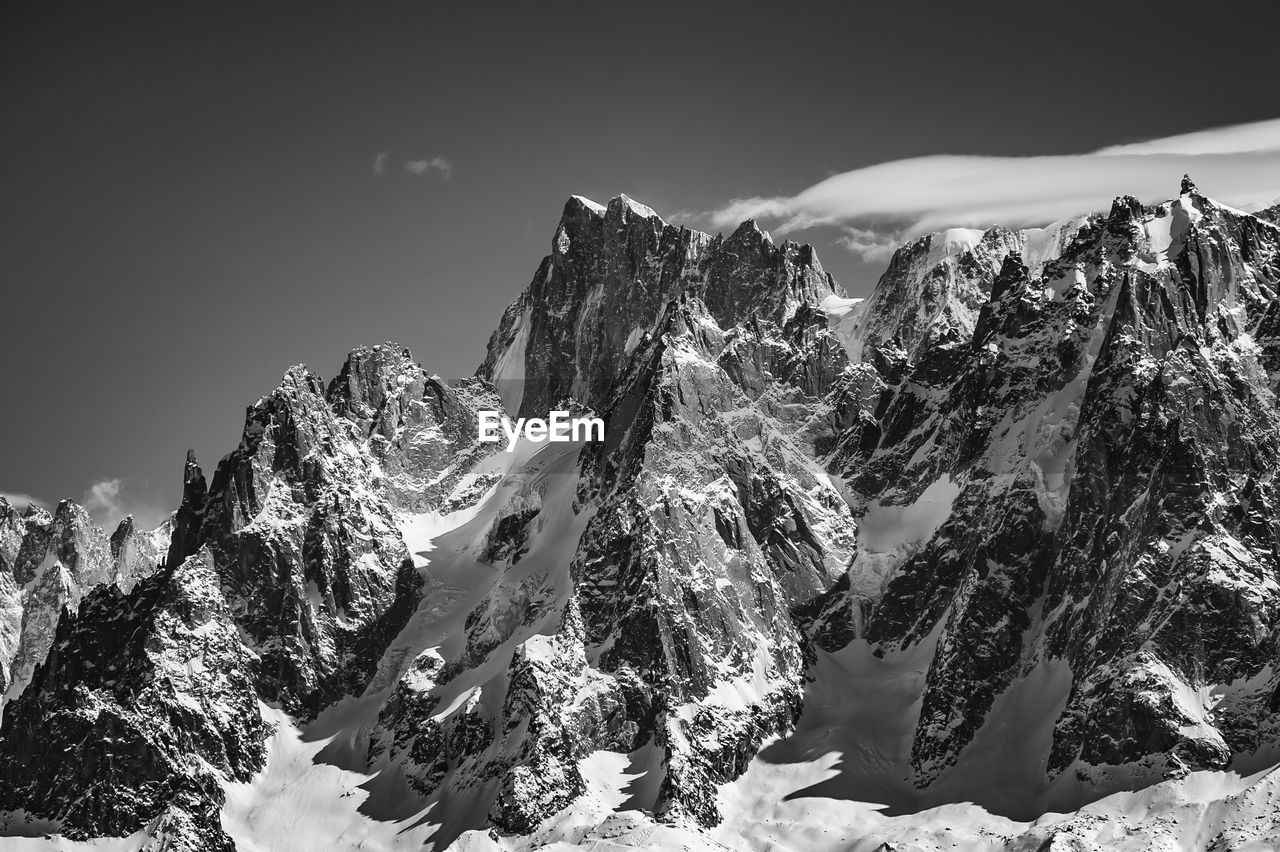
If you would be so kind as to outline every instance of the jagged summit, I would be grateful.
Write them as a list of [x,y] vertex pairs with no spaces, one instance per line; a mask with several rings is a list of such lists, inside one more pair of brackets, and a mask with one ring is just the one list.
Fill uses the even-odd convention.
[[562,214],[561,225],[572,227],[574,223],[586,217],[588,221],[611,219],[620,224],[632,219],[636,219],[644,221],[653,220],[658,227],[666,227],[666,221],[650,207],[639,202],[624,194],[620,194],[611,198],[605,206],[581,195],[572,195],[566,203]]
[[[585,211],[599,218],[604,218],[612,213],[616,217],[632,216],[647,220],[656,220],[664,226],[668,226],[668,221],[651,207],[635,200],[623,192],[610,199],[608,203],[603,205],[582,195],[572,195],[565,205],[562,223],[567,219],[572,220],[578,217],[579,212]],[[739,224],[730,235],[729,239],[739,238],[745,234],[760,235],[772,243],[772,238],[768,231],[761,228],[755,218],[748,218]]]
[[650,219],[657,219],[661,220],[661,218],[652,208],[638,202],[623,193],[611,199],[609,203],[609,210],[625,209],[630,213],[641,218]]
[[[1045,279],[1055,299],[1072,286],[1062,274],[1063,261],[1075,242],[1092,240],[1098,227],[1112,236],[1114,247],[1128,246],[1147,273],[1161,267],[1172,269],[1186,244],[1188,220],[1206,216],[1232,231],[1240,227],[1247,233],[1274,225],[1267,213],[1245,214],[1202,194],[1188,175],[1183,177],[1180,195],[1149,206],[1130,194],[1117,196],[1108,210],[1069,218],[1041,228],[1010,229],[997,225],[984,230],[955,228],[921,236],[897,249],[869,297],[842,321],[843,337],[853,360],[861,360],[868,344],[884,353],[892,346],[901,358],[912,361],[922,344],[927,351],[938,341],[966,342],[971,338],[979,310],[991,297],[991,286],[1007,256],[1016,256],[1027,268],[1028,277]],[[1130,264],[1135,259],[1120,252],[1115,262]],[[1247,270],[1242,281],[1253,277]]]
[[780,247],[750,219],[726,238],[671,225],[647,207],[620,194],[605,209],[576,195],[570,198],[552,241],[552,253],[545,258],[526,291],[507,309],[476,374],[494,385],[509,412],[541,417],[559,402],[572,399],[592,410],[600,410],[640,339],[655,332],[668,303],[685,295],[703,300],[715,321],[727,330],[750,316],[784,325],[802,309],[818,310],[824,299],[839,291],[809,247],[789,242]]
[[773,238],[769,232],[760,227],[756,219],[748,218],[735,229],[727,239],[727,242],[762,242],[774,245]]
[[367,346],[358,346],[349,353],[338,374],[328,384],[325,395],[331,403],[341,402],[350,405],[367,405],[376,409],[384,403],[386,393],[393,392],[396,384],[407,377],[424,375],[423,369],[418,365],[409,349],[393,342]]
[[606,212],[606,206],[600,204],[584,196],[576,195],[572,195],[566,204],[566,208],[579,208],[588,210],[603,218]]

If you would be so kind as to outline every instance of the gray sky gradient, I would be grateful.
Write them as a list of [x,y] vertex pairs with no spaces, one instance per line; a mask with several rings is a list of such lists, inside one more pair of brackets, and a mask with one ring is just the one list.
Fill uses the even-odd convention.
[[[668,215],[721,210],[734,198],[791,198],[835,175],[905,158],[935,155],[1063,155],[1277,116],[1271,92],[1278,50],[1271,30],[1198,3],[1196,12],[1117,5],[960,4],[937,12],[916,4],[458,4],[125,4],[8,4],[0,15],[0,92],[8,118],[0,143],[0,275],[5,376],[0,434],[0,490],[47,500],[89,498],[105,521],[130,508],[151,522],[177,501],[184,450],[193,446],[208,471],[238,440],[245,406],[272,388],[288,365],[303,362],[328,379],[352,346],[392,339],[409,346],[427,368],[449,377],[471,373],[503,308],[527,283],[547,249],[563,201],[576,192],[602,201],[622,191]],[[867,291],[881,267],[846,249],[848,232],[830,225],[792,235],[815,242],[825,266],[854,293]]]

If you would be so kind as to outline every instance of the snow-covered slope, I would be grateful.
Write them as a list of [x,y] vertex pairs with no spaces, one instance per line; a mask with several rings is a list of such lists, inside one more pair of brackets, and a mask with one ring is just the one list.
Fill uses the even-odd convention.
[[[845,299],[808,247],[776,242],[750,221],[725,238],[677,228],[626,196],[603,205],[572,197],[532,283],[504,314],[476,378],[447,384],[392,344],[356,350],[328,385],[300,366],[249,410],[240,442],[207,481],[193,456],[184,465],[184,501],[157,539],[123,527],[109,542],[66,504],[53,516],[0,509],[1,644],[10,699],[0,729],[0,828],[15,849],[572,849],[1276,849],[1280,612],[1280,414],[1274,393],[1280,370],[1280,232],[1271,220],[1214,204],[1186,180],[1175,198],[1151,208],[1122,197],[1106,212],[1031,230],[947,230],[903,246],[866,300]],[[512,454],[475,440],[476,411],[501,408],[527,417],[566,407],[605,418],[603,443],[520,443]]]

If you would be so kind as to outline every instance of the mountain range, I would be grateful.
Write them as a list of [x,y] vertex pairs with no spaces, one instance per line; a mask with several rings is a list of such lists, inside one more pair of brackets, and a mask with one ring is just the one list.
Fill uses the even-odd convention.
[[[1214,202],[1185,177],[1175,198],[1153,206],[1122,196],[1109,209],[1036,229],[947,229],[901,246],[867,299],[848,298],[808,246],[777,241],[750,220],[725,237],[677,226],[623,195],[603,206],[572,196],[530,284],[502,315],[475,377],[445,382],[394,343],[355,349],[329,382],[299,365],[248,409],[239,443],[207,474],[188,453],[181,503],[158,530],[138,530],[129,518],[108,537],[76,503],[19,511],[0,499],[0,830],[5,848],[172,850],[434,849],[1259,850],[1280,848],[1280,668],[1280,207],[1251,214]],[[480,412],[543,418],[553,409],[602,417],[604,441],[484,443],[476,430]]]

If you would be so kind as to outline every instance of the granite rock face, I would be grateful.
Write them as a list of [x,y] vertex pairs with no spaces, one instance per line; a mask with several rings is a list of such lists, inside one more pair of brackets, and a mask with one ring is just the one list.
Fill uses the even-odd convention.
[[[452,387],[418,368],[407,351],[388,345],[356,350],[328,388],[303,368],[291,368],[278,388],[248,409],[242,440],[207,483],[193,454],[184,465],[184,502],[158,533],[169,535],[164,547],[126,521],[109,541],[74,504],[64,503],[52,518],[38,509],[17,520],[11,509],[5,516],[5,574],[28,586],[23,632],[14,646],[14,671],[20,674],[48,658],[29,688],[10,702],[0,740],[14,773],[6,773],[5,806],[53,822],[70,837],[147,833],[156,838],[187,837],[177,848],[233,848],[217,820],[223,782],[246,779],[262,766],[265,730],[257,702],[268,702],[306,720],[344,696],[362,693],[388,645],[417,607],[422,580],[400,530],[399,516],[416,508],[436,507],[473,462],[492,452],[474,439],[475,404],[498,405],[495,397],[475,381]],[[76,789],[98,767],[97,801],[58,802],[50,791]],[[84,765],[86,744],[65,752],[76,761],[61,767],[54,758],[70,736],[103,749]],[[182,639],[185,628],[212,645],[164,649],[157,645]],[[148,728],[152,716],[167,719],[169,727]],[[112,809],[107,802],[136,800],[136,804]],[[37,741],[53,751],[30,752]]]
[[[716,786],[738,776],[767,737],[789,732],[799,712],[808,642],[793,614],[833,586],[854,550],[854,523],[838,490],[814,461],[813,444],[833,429],[822,401],[848,365],[842,345],[830,330],[821,304],[836,295],[809,248],[775,243],[750,222],[725,240],[672,227],[647,209],[621,197],[603,209],[573,198],[534,284],[508,311],[478,374],[505,395],[521,376],[520,413],[538,417],[567,396],[604,417],[606,440],[583,448],[571,487],[538,479],[511,499],[491,527],[487,540],[512,543],[494,563],[505,570],[485,600],[466,619],[465,644],[456,658],[441,660],[433,649],[401,681],[372,744],[371,758],[395,765],[424,796],[471,789],[498,828],[529,831],[583,792],[578,763],[597,750],[644,754],[663,778],[643,806],[665,819],[717,823]],[[570,508],[577,536],[555,561],[537,558]],[[441,700],[490,667],[494,672],[464,704]]]
[[[1272,218],[1218,206],[1185,180],[1177,197],[1152,208],[1122,197],[1108,211],[1033,230],[944,231],[902,246],[868,299],[846,299],[807,247],[775,241],[750,221],[726,238],[674,226],[625,196],[602,206],[572,197],[531,285],[505,312],[475,378],[444,383],[393,344],[355,350],[328,385],[300,366],[248,410],[241,441],[208,478],[188,455],[182,503],[158,535],[123,524],[109,540],[72,504],[20,514],[0,502],[0,662],[9,696],[0,733],[0,806],[76,838],[141,834],[172,849],[234,849],[222,812],[228,784],[265,777],[268,704],[313,739],[333,739],[325,760],[368,776],[363,816],[394,826],[425,813],[439,847],[476,828],[519,836],[624,808],[697,833],[723,821],[722,786],[741,777],[769,742],[791,737],[837,654],[921,661],[896,771],[920,795],[958,783],[967,751],[1010,725],[1035,732],[1037,784],[1073,783],[1079,804],[1118,789],[1233,765],[1280,744],[1280,631],[1280,407],[1280,231]],[[560,407],[604,419],[604,441],[502,448],[476,440],[477,411],[539,418]],[[601,764],[635,780],[616,802],[601,792]],[[1009,698],[1047,671],[1053,687],[1035,703]],[[1074,841],[1038,825],[1035,845]]]
[[6,747],[0,753],[0,806],[53,822],[70,838],[128,835],[147,825],[174,850],[235,849],[217,821],[224,776],[244,780],[263,766],[265,734],[250,673],[253,665],[229,615],[208,551],[202,551],[179,566],[164,569],[137,583],[128,594],[111,584],[88,593],[77,611],[62,618],[47,659],[39,665],[26,691],[5,716],[0,736]]
[[891,554],[891,569],[861,555],[850,570],[851,586],[866,615],[865,637],[883,650],[936,642],[911,752],[917,784],[924,787],[955,761],[1010,682],[1036,665],[1065,660],[1072,674],[1070,693],[1053,729],[1049,776],[1070,770],[1082,778],[1103,779],[1121,766],[1150,778],[1225,765],[1275,738],[1271,703],[1276,684],[1268,663],[1276,644],[1276,521],[1271,514],[1278,438],[1272,360],[1280,234],[1270,223],[1216,205],[1190,186],[1174,201],[1148,209],[1132,199],[1119,198],[1108,215],[1091,217],[1036,275],[1014,252],[1006,256],[969,335],[943,341],[885,370],[870,439],[836,453],[851,485],[870,508],[864,518],[910,513],[928,491],[950,502],[942,522]]
[[407,350],[389,344],[354,351],[328,387],[303,367],[291,368],[278,388],[249,409],[240,446],[220,462],[208,488],[190,456],[186,467],[187,497],[177,513],[179,529],[184,518],[197,520],[175,535],[169,561],[186,557],[192,547],[210,547],[235,617],[258,655],[262,696],[305,718],[346,695],[359,695],[371,677],[384,650],[417,605],[420,582],[397,521],[397,513],[435,507],[486,450],[476,441],[474,412],[478,403],[497,404],[490,393],[469,382],[453,388],[416,366]]

